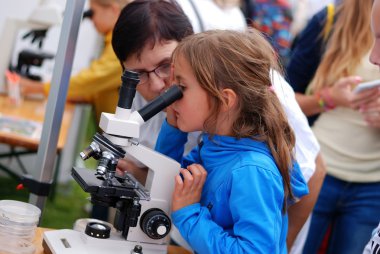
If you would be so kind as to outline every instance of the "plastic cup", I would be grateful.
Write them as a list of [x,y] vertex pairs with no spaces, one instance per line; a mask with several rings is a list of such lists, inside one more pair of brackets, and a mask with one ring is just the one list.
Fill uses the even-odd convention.
[[29,226],[37,225],[40,217],[41,211],[39,208],[31,204],[24,202],[12,200],[0,200],[0,220],[4,223],[9,223],[14,225]]
[[33,254],[35,250],[35,247],[32,242],[34,238],[36,229],[41,212],[39,208],[29,203],[11,200],[0,200],[0,253],[19,254]]
[[21,93],[20,86],[19,82],[12,82],[8,80],[8,96],[11,104],[18,106],[21,104]]
[[32,242],[21,238],[9,236],[5,238],[0,235],[0,253],[5,254],[34,254],[36,249]]

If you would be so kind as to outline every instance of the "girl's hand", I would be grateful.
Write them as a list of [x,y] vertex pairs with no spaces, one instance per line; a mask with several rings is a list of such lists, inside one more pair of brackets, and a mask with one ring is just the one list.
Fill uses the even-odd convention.
[[175,176],[175,186],[172,198],[172,211],[175,211],[192,204],[200,202],[203,186],[207,176],[207,172],[201,165],[197,164],[192,164],[185,169],[181,169],[180,173],[183,175],[183,181],[180,175]]
[[351,106],[352,96],[353,98],[352,86],[356,85],[362,81],[361,77],[355,76],[350,76],[342,78],[341,78],[337,81],[334,84],[330,89],[329,87],[329,92],[333,102],[334,102],[335,106],[346,107],[353,107]]

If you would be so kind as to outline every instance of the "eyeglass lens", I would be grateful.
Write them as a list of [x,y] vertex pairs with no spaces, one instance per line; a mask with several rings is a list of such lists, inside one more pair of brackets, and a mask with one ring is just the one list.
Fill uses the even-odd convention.
[[148,81],[149,77],[149,74],[153,72],[159,77],[161,78],[165,78],[169,77],[170,73],[170,66],[172,66],[168,63],[169,64],[164,64],[159,66],[155,69],[151,71],[147,72],[140,72],[139,79],[140,77],[140,83],[144,83]]

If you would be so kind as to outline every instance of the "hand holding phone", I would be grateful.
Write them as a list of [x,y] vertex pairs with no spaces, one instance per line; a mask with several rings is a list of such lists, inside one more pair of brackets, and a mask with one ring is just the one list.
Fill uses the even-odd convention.
[[374,80],[366,82],[359,83],[353,90],[354,93],[358,93],[365,90],[377,87],[380,87],[380,79],[376,79],[378,80]]

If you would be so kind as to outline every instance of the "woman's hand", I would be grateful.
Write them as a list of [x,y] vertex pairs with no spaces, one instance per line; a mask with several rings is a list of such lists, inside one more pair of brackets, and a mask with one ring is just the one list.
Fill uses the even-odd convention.
[[123,176],[127,172],[133,175],[141,184],[145,185],[146,177],[147,177],[148,169],[147,167],[142,167],[144,168],[139,167],[133,162],[127,159],[124,158],[119,160],[116,169],[116,171],[118,175]]
[[329,92],[332,100],[334,102],[335,106],[346,107],[352,107],[352,98],[353,96],[352,87],[355,86],[363,80],[360,77],[356,76],[347,76],[349,77],[340,78],[339,80],[335,82],[333,86],[329,88]]
[[201,165],[197,164],[192,164],[185,169],[181,169],[180,173],[183,175],[183,181],[180,175],[175,176],[175,188],[173,193],[172,202],[172,212],[200,201],[202,192],[203,186],[206,180],[207,174],[206,170]]
[[350,102],[353,109],[358,110],[362,114],[364,119],[370,127],[380,128],[380,88],[373,88],[357,93],[353,93],[353,95]]
[[363,116],[364,119],[370,127],[380,128],[380,93],[378,88],[377,91],[372,91],[374,92],[368,96],[372,98],[370,98],[366,99],[362,104],[359,104],[359,111]]
[[353,93],[350,102],[352,108],[357,110],[362,108],[363,107],[374,104],[379,99],[380,95],[380,89],[378,88],[374,88],[366,90],[365,90],[358,93]]

